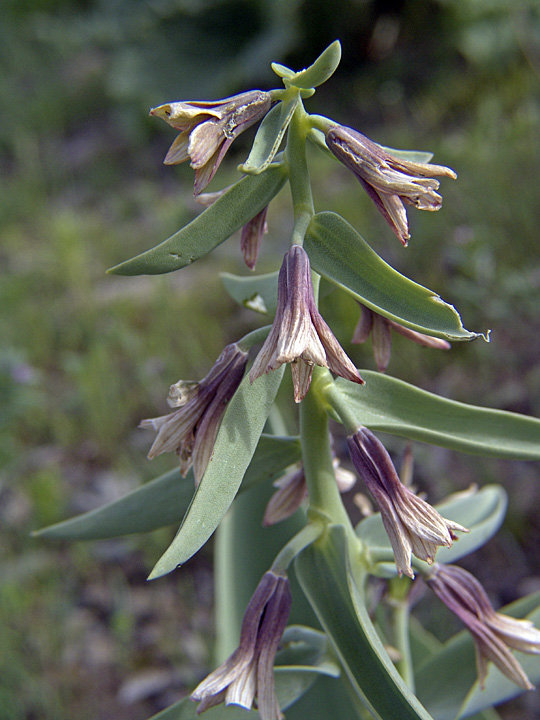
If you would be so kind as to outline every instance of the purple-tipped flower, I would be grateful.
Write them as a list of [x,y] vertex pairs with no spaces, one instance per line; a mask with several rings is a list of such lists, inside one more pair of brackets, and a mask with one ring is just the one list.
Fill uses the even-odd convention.
[[263,576],[248,605],[243,620],[239,646],[231,656],[205,679],[192,693],[191,699],[201,702],[196,712],[200,713],[222,702],[239,705],[250,710],[256,697],[261,720],[279,720],[283,718],[275,692],[274,677],[274,659],[289,616],[291,601],[289,582],[286,576],[270,571]]
[[194,195],[199,194],[210,182],[233,141],[239,134],[264,117],[271,107],[272,101],[270,93],[258,90],[251,90],[222,100],[206,102],[202,101],[176,102],[162,105],[152,109],[149,114],[163,119],[180,133],[166,155],[165,164],[179,164],[190,158],[191,166],[195,171],[195,180]]
[[241,249],[245,263],[250,270],[254,270],[258,257],[263,236],[268,232],[268,226],[266,221],[268,210],[268,205],[247,223],[243,226],[241,236]]
[[196,483],[200,482],[212,453],[219,426],[227,404],[234,394],[244,375],[248,355],[235,344],[226,346],[207,376],[199,382],[181,381],[171,386],[168,399],[169,406],[179,408],[168,415],[142,421],[139,427],[155,429],[158,433],[148,454],[149,460],[164,452],[176,452],[180,460],[181,471],[184,477],[192,464]]
[[429,336],[405,327],[376,313],[366,306],[361,305],[362,313],[354,332],[352,340],[354,344],[364,343],[371,334],[375,362],[380,372],[385,372],[390,360],[392,335],[392,330],[416,343],[426,347],[441,349],[450,349],[451,344],[442,339]]
[[540,654],[540,634],[531,621],[509,617],[494,610],[483,587],[473,575],[458,566],[437,564],[432,574],[426,579],[427,583],[443,603],[464,623],[471,633],[474,641],[479,685],[483,689],[487,675],[487,662],[492,661],[505,676],[524,689],[534,689],[521,666],[512,653],[510,649],[532,654]]
[[404,203],[422,210],[436,211],[441,208],[443,198],[437,193],[440,183],[433,176],[457,177],[456,173],[447,167],[425,163],[413,162],[399,159],[354,129],[335,124],[326,134],[326,144],[333,154],[354,173],[400,241],[406,246],[410,236],[407,216]]
[[249,376],[251,382],[262,375],[276,369],[284,363],[291,363],[294,388],[294,398],[297,403],[304,398],[309,388],[314,364],[325,367],[341,377],[360,384],[364,382],[352,362],[345,353],[330,329],[318,311],[314,298],[309,257],[299,245],[295,245],[286,253],[279,273],[277,307],[272,328],[251,369]]
[[[288,518],[298,510],[302,503],[308,496],[308,490],[303,467],[292,469],[273,483],[277,490],[270,499],[265,510],[263,521],[263,526],[270,526]],[[353,473],[341,467],[339,459],[334,456],[333,463],[336,483],[341,494],[347,492],[356,484],[356,478]]]
[[347,441],[352,462],[378,504],[382,520],[394,552],[396,565],[399,573],[414,578],[411,563],[412,554],[425,562],[432,563],[439,546],[450,547],[457,538],[453,531],[469,532],[457,523],[445,519],[430,505],[416,495],[400,481],[390,456],[380,441],[366,428],[361,428],[353,435],[348,437]]

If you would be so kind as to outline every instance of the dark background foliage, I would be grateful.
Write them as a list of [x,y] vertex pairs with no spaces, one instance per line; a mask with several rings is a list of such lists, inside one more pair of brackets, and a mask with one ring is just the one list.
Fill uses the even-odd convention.
[[[166,238],[194,214],[189,167],[165,168],[160,163],[175,134],[148,115],[148,108],[170,100],[219,98],[252,87],[278,86],[268,64],[275,59],[300,70],[337,37],[343,44],[343,61],[335,76],[306,107],[356,127],[387,146],[434,150],[436,161],[457,169],[459,181],[443,183],[444,207],[440,214],[413,213],[410,249],[403,251],[346,171],[314,152],[311,159],[317,207],[342,212],[389,262],[457,305],[469,330],[493,329],[492,342],[458,346],[449,353],[424,352],[396,338],[389,373],[456,399],[540,415],[538,193],[540,158],[540,12],[535,0],[401,0],[79,0],[4,0],[0,7],[0,226],[1,230],[0,333],[0,719],[144,719],[185,693],[211,663],[212,604],[211,549],[206,549],[180,573],[147,586],[144,579],[174,530],[95,544],[53,545],[29,538],[30,530],[107,502],[173,465],[174,458],[144,459],[150,438],[136,427],[141,418],[164,413],[167,388],[176,379],[203,376],[223,345],[260,321],[229,303],[217,281],[217,269],[239,270],[237,238],[228,242],[213,256],[171,277],[126,279],[103,275],[106,268]],[[421,446],[417,450],[417,484],[434,499],[472,483],[503,482],[511,494],[506,526],[478,557],[467,560],[499,604],[538,587],[538,468],[528,463],[488,461]],[[290,203],[284,193],[273,205],[260,270],[273,270],[288,241]],[[326,317],[346,345],[357,318],[355,304],[334,294],[322,305]],[[235,177],[235,164],[245,158],[250,137],[240,138],[212,186],[224,185]],[[506,717],[535,717],[534,700],[529,697],[505,709]],[[368,348],[348,348],[360,367],[374,367]],[[387,437],[390,449],[398,454],[403,445]]]

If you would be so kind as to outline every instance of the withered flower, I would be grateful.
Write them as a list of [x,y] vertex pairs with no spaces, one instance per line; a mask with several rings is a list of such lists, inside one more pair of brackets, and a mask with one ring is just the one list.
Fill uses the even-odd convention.
[[[270,526],[288,518],[298,510],[302,503],[308,496],[308,490],[303,467],[292,469],[276,480],[273,484],[277,489],[270,499],[266,507],[263,520],[263,526]],[[339,458],[333,457],[333,463],[336,483],[341,494],[345,493],[353,487],[356,481],[354,474],[340,466]]]
[[361,428],[347,438],[349,451],[353,464],[377,502],[383,523],[391,543],[398,572],[414,578],[411,563],[412,554],[425,562],[432,563],[439,546],[450,547],[457,538],[453,531],[469,532],[457,523],[445,519],[430,505],[416,495],[400,481],[390,456],[380,441],[366,428]]
[[354,332],[352,340],[354,344],[364,343],[371,334],[374,358],[379,372],[385,372],[390,360],[392,335],[392,330],[422,346],[439,349],[450,349],[450,343],[440,338],[432,337],[405,327],[394,321],[390,320],[359,303],[362,309],[362,313]]
[[274,675],[274,659],[289,616],[291,604],[291,596],[287,577],[268,570],[262,578],[249,603],[243,618],[239,646],[231,656],[202,682],[198,686],[191,695],[191,699],[200,703],[196,712],[200,713],[222,702],[239,705],[250,710],[256,700],[261,720],[279,720],[283,718],[275,692]]
[[158,433],[147,457],[151,459],[162,453],[175,451],[179,457],[181,471],[184,477],[192,464],[196,483],[200,482],[212,453],[219,426],[227,404],[236,391],[243,377],[247,361],[248,355],[235,344],[226,346],[207,376],[199,382],[181,381],[171,386],[167,404],[178,409],[168,415],[142,421],[139,427],[155,429]]
[[436,211],[441,208],[443,198],[437,193],[440,183],[433,176],[446,176],[454,179],[458,176],[454,171],[447,167],[425,163],[413,162],[399,159],[354,129],[339,125],[333,125],[326,135],[326,144],[333,154],[354,173],[400,241],[406,246],[410,236],[407,216],[404,203],[422,210]]
[[164,160],[164,164],[180,164],[189,158],[191,166],[195,171],[194,195],[198,194],[206,187],[213,177],[233,141],[239,134],[264,117],[271,107],[272,101],[270,93],[258,90],[253,90],[216,101],[192,101],[168,103],[151,109],[150,114],[163,119],[180,133],[170,148]]
[[284,363],[291,363],[295,402],[300,402],[305,396],[309,388],[314,364],[325,367],[341,377],[360,384],[364,382],[352,362],[345,353],[317,309],[314,296],[309,258],[305,251],[299,245],[295,245],[286,253],[279,273],[277,307],[273,325],[267,338],[253,364],[249,376],[251,382],[262,375],[276,369]]
[[531,654],[540,654],[540,634],[531,621],[509,617],[494,610],[483,587],[473,575],[458,566],[437,564],[426,582],[439,598],[466,626],[471,633],[474,641],[479,685],[484,688],[487,675],[487,661],[492,661],[505,676],[524,689],[533,690],[534,688],[521,666],[512,653],[511,649]]

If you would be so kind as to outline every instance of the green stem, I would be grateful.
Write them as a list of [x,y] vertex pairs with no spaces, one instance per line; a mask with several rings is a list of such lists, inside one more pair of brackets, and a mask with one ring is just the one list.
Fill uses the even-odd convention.
[[306,547],[314,542],[322,534],[322,528],[320,524],[310,522],[291,539],[282,549],[278,554],[272,564],[271,569],[276,572],[286,573],[287,569],[296,556]]
[[413,692],[415,691],[414,684],[414,678],[412,668],[412,660],[410,644],[409,623],[410,607],[406,599],[395,600],[393,608],[394,639],[396,646],[400,653],[401,657],[397,664],[397,669],[405,682]]
[[333,411],[338,415],[349,434],[353,434],[363,425],[357,419],[348,406],[347,401],[336,386],[334,382],[330,383],[326,383],[323,389],[324,398]]
[[294,113],[288,130],[287,143],[285,154],[288,166],[289,180],[291,190],[294,213],[294,227],[292,235],[292,244],[302,245],[307,228],[314,214],[314,207],[305,149],[307,133],[309,129],[309,117],[305,111],[301,102],[299,101]]
[[328,372],[314,366],[313,373],[312,386],[300,406],[300,432],[304,469],[309,495],[310,508],[322,514],[334,522],[350,528],[350,521],[343,505],[335,479],[327,413],[324,407],[318,386],[320,381],[326,382]]

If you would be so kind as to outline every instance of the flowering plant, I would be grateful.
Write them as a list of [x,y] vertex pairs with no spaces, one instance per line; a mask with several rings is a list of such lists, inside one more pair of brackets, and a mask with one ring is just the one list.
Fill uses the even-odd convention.
[[[456,179],[454,170],[429,163],[431,155],[389,150],[331,119],[307,113],[303,103],[337,70],[341,49],[336,41],[308,68],[297,72],[278,64],[271,65],[285,87],[266,91],[252,90],[214,102],[171,102],[150,111],[180,131],[164,161],[170,165],[189,159],[195,171],[195,193],[206,207],[197,218],[158,246],[112,269],[118,275],[155,274],[181,270],[207,254],[242,229],[241,251],[250,270],[255,267],[271,201],[288,182],[295,216],[290,245],[278,273],[249,279],[227,275],[226,288],[239,303],[266,313],[275,308],[273,321],[228,345],[202,381],[172,384],[169,399],[173,412],[141,424],[158,432],[148,457],[174,450],[181,466],[107,507],[42,530],[43,536],[72,539],[106,537],[148,530],[182,521],[177,534],[150,574],[151,580],[169,574],[193,556],[216,531],[220,566],[217,575],[219,666],[198,684],[189,697],[154,717],[162,720],[185,719],[207,710],[214,719],[236,717],[230,705],[240,705],[267,720],[326,717],[329,706],[336,717],[420,720],[490,716],[481,713],[540,682],[540,633],[533,624],[540,619],[540,597],[536,593],[497,613],[476,578],[453,564],[488,541],[503,522],[508,498],[499,485],[454,495],[436,509],[410,487],[411,462],[399,473],[374,430],[479,455],[528,460],[540,459],[540,421],[530,417],[472,406],[440,397],[383,374],[389,362],[391,330],[435,350],[489,335],[466,330],[456,309],[388,265],[341,215],[315,211],[305,147],[309,141],[350,169],[405,247],[410,237],[406,206],[432,211],[441,209],[440,178]],[[353,342],[364,342],[371,332],[379,372],[358,369],[318,310],[320,278],[352,296],[363,309]],[[443,644],[409,619],[413,600],[428,588],[467,628]],[[354,527],[340,491],[352,485],[330,434],[330,421],[344,428],[351,464],[380,509]],[[201,196],[236,136],[260,122],[248,159],[239,168],[244,176],[223,191]],[[291,365],[295,401],[299,410],[299,438],[282,434],[275,402],[287,365]],[[385,584],[386,613],[372,612],[373,579]]]

